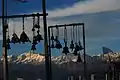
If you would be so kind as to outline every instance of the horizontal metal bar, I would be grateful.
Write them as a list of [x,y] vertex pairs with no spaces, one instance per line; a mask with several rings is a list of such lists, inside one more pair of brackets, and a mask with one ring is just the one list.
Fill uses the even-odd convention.
[[52,28],[59,27],[71,26],[84,25],[84,23],[71,23],[73,24],[68,24],[60,25],[48,26],[48,28]]
[[[17,18],[28,17],[39,16],[43,16],[43,14],[35,13],[37,14],[27,14],[15,15],[8,16],[4,16],[4,18]],[[3,16],[0,16],[1,19]],[[47,12],[46,17],[48,14]]]

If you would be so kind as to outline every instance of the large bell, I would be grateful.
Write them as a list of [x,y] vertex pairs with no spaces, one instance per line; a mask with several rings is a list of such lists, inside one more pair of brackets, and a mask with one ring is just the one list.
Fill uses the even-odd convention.
[[78,63],[82,62],[81,56],[79,55],[78,54],[77,62],[80,62]]
[[32,44],[31,50],[34,50],[32,51],[36,50],[36,48],[35,44]]
[[36,39],[39,43],[42,39],[43,41],[42,35],[38,34],[36,37]]
[[63,47],[62,46],[60,42],[58,41],[56,41],[56,43],[55,48],[59,49]]
[[13,44],[18,43],[20,42],[20,41],[16,33],[13,33],[11,40],[11,43],[15,43]]
[[20,36],[20,41],[24,44],[26,42],[30,42],[29,38],[25,32],[23,31]]
[[74,44],[72,39],[70,46],[70,50],[71,48],[73,51],[74,47]]

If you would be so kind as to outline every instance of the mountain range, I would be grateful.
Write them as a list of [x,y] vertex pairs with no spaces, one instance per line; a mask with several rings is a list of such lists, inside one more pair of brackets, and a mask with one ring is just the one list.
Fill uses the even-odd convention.
[[[16,77],[21,77],[26,79],[24,80],[32,80],[36,78],[40,78],[44,80],[45,78],[45,67],[44,63],[45,61],[45,56],[43,54],[39,54],[31,52],[27,52],[17,56],[13,55],[8,56],[9,66],[10,76],[10,80],[16,80],[15,76]],[[76,61],[78,57],[73,55],[74,54],[63,55],[65,54],[58,56],[57,57],[53,56],[51,57],[52,63],[52,74],[54,79],[52,80],[65,80],[69,77],[68,76],[72,75],[76,75],[80,76],[79,75],[83,76],[84,68],[84,58],[83,60],[84,55],[81,54],[81,56],[82,62],[76,62]],[[117,60],[118,62],[120,55],[119,53],[113,53],[111,54],[104,54],[104,55],[102,54],[98,56],[91,56],[87,54],[86,55],[86,62],[87,74],[99,74],[104,75],[109,69],[110,64],[105,62],[108,61],[108,57],[111,57],[112,62],[113,60]],[[1,63],[3,59],[2,58],[1,56]],[[11,77],[12,76],[14,77]]]

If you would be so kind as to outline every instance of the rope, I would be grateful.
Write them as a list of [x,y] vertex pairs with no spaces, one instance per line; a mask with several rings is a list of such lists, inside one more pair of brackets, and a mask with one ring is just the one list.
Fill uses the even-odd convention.
[[14,22],[14,18],[13,21],[13,33],[15,33],[15,26],[16,26]]
[[22,18],[23,24],[23,32],[25,28],[24,27],[24,17]]
[[53,37],[53,28],[51,28],[52,35]]
[[72,34],[73,38],[73,42],[74,44],[75,37],[74,26],[73,24],[73,36]]

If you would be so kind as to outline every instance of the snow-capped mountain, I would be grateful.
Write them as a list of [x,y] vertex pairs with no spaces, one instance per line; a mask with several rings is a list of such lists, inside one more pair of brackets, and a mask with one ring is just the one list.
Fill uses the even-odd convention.
[[[28,53],[24,53],[20,55],[16,56],[12,55],[8,56],[8,61],[11,62],[19,64],[39,64],[44,63],[45,59],[45,56],[43,55],[31,52],[26,52]],[[98,56],[91,56],[87,54],[86,53],[85,59],[86,57],[86,62],[89,63],[96,63],[102,61],[108,61],[110,57],[111,61],[116,61],[120,60],[120,53],[111,53],[113,54],[110,53],[108,54],[102,54]],[[56,64],[61,64],[69,62],[73,61],[71,62],[76,62],[78,58],[78,56],[75,56],[72,54],[65,55],[63,54],[61,55],[56,57],[52,56],[51,59],[51,61],[55,63]],[[82,53],[81,56],[82,61],[84,61],[84,56]],[[1,62],[3,60],[1,57]]]

